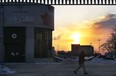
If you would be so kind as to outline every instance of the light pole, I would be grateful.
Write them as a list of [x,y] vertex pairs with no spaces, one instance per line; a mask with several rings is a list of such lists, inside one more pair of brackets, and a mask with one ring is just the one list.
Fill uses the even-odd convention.
[[99,45],[99,49],[98,47],[99,50],[99,54],[100,52],[100,41],[102,40],[98,39]]

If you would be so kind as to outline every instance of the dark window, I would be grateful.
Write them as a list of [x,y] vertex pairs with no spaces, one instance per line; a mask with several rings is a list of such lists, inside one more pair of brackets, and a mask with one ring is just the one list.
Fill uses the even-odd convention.
[[34,42],[34,57],[37,58],[44,58],[51,57],[52,49],[52,30],[47,28],[37,28],[37,27],[33,30],[35,30],[34,33],[35,33],[34,36],[35,39],[34,40],[35,44]]

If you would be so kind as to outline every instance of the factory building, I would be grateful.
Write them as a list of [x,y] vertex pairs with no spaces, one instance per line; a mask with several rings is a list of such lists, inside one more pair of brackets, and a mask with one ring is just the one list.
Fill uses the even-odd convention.
[[85,45],[75,44],[71,44],[71,51],[72,55],[74,55],[78,56],[79,55],[79,51],[84,50],[84,52],[86,56],[90,56],[94,55],[94,47],[91,45]]

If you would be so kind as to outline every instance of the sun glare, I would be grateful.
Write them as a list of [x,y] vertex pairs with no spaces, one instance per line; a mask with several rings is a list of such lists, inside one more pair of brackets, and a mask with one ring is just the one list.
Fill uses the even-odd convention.
[[79,44],[80,42],[80,34],[78,33],[73,33],[72,35],[73,41],[74,39],[73,43],[75,44]]

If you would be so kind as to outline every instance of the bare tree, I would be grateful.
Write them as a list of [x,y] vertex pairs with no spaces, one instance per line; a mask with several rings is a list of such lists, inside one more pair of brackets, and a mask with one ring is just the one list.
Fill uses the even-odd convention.
[[115,52],[116,55],[116,25],[113,29],[113,33],[112,31],[111,35],[107,40],[107,41],[100,46],[102,50],[107,50],[109,52]]

